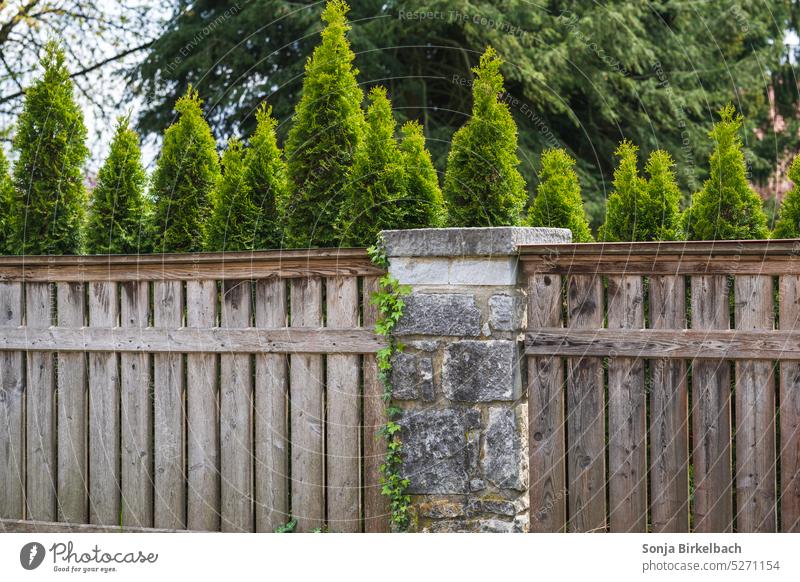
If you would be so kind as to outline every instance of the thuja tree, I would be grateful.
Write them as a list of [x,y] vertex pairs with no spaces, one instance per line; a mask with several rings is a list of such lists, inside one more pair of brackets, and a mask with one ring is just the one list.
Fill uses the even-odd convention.
[[657,150],[652,153],[646,166],[649,180],[640,177],[638,171],[637,147],[625,139],[618,147],[616,154],[621,160],[614,174],[614,189],[608,200],[606,221],[601,230],[601,239],[609,241],[635,241],[674,240],[678,238],[680,230],[680,216],[679,212],[680,194],[675,178],[672,159],[665,151]]
[[90,254],[128,254],[144,250],[141,245],[146,208],[143,192],[146,180],[146,175],[142,164],[138,135],[129,125],[129,119],[125,117],[119,119],[110,148],[110,152],[99,172],[97,184],[92,193],[91,202],[85,237],[86,241],[86,251]]
[[537,194],[530,208],[527,222],[528,226],[566,228],[572,230],[572,241],[577,242],[589,242],[593,241],[587,217],[584,209],[578,177],[574,169],[575,160],[562,149],[547,149],[542,153]]
[[502,102],[503,78],[500,72],[501,60],[492,48],[487,48],[474,72],[475,76],[473,87],[473,106],[471,119],[453,135],[450,153],[448,159],[443,192],[447,204],[450,225],[467,227],[513,225],[519,224],[521,213],[527,197],[525,183],[518,169],[519,161],[517,154],[517,128],[506,103]]
[[767,220],[760,197],[752,190],[747,180],[745,163],[739,131],[742,124],[742,117],[736,114],[732,105],[727,105],[720,110],[720,121],[715,124],[710,133],[715,145],[710,161],[710,176],[705,182],[702,190],[694,194],[691,205],[684,214],[684,226],[688,240],[762,239],[768,237]]
[[211,215],[206,227],[206,250],[222,251],[252,250],[256,243],[256,227],[258,220],[258,209],[253,202],[252,191],[248,183],[244,149],[238,138],[229,140],[227,148],[222,157],[222,175],[213,194]]
[[250,139],[249,147],[245,156],[246,181],[257,216],[255,227],[255,248],[278,248],[282,246],[284,229],[282,212],[288,198],[288,181],[286,164],[276,140],[276,121],[271,114],[271,107],[262,104],[256,112],[257,125],[254,133]]
[[405,198],[399,202],[403,207],[403,223],[394,228],[413,228],[436,227],[442,226],[446,220],[443,198],[436,171],[433,165],[430,153],[426,148],[422,126],[417,121],[409,121],[402,126],[402,133],[403,137],[400,146],[407,177]]
[[205,235],[205,226],[210,210],[210,197],[220,175],[218,156],[215,147],[215,141],[202,113],[202,104],[197,92],[190,87],[185,95],[178,100],[175,108],[180,118],[165,131],[161,153],[153,176],[152,189],[154,208],[151,227],[154,250],[158,252],[182,252],[203,250]]
[[773,236],[776,238],[795,238],[800,237],[800,154],[793,161],[788,172],[788,178],[792,181],[793,185],[792,189],[786,194],[781,206],[779,216],[774,229]]
[[329,246],[337,244],[335,224],[342,203],[346,197],[348,175],[362,131],[363,113],[361,106],[363,94],[356,80],[357,70],[352,67],[354,56],[346,36],[349,26],[345,17],[349,7],[341,0],[330,0],[321,16],[327,24],[322,33],[322,41],[306,64],[302,96],[296,108],[286,145],[289,178],[292,189],[290,203],[287,207],[286,224],[288,243],[293,246]]
[[368,246],[374,244],[380,230],[404,227],[404,205],[398,202],[406,198],[407,179],[403,156],[395,137],[396,123],[384,87],[375,87],[370,91],[364,136],[357,149],[353,165],[349,174],[347,196],[342,206],[337,225],[338,239],[346,244]]
[[65,64],[63,50],[52,40],[45,47],[41,63],[45,73],[26,90],[24,106],[19,118],[13,144],[18,153],[13,174],[14,189],[11,216],[11,251],[21,254],[74,254],[81,250],[81,229],[85,213],[86,197],[82,172],[88,153],[85,143],[86,133],[82,114],[73,97],[73,86]]
[[10,246],[11,218],[10,214],[13,194],[13,186],[8,172],[9,168],[8,162],[1,147],[0,149],[0,254],[11,252]]

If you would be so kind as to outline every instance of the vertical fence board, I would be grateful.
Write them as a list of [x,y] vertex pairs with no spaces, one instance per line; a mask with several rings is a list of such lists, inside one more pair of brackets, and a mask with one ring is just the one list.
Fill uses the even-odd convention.
[[[220,525],[220,476],[219,447],[219,418],[217,396],[217,356],[213,354],[192,354],[186,355],[187,475],[187,528],[191,530],[217,531]],[[186,282],[186,314],[188,327],[208,328],[216,326],[218,297],[217,284],[213,279]]]
[[[154,355],[154,526],[160,528],[180,529],[186,527],[185,503],[184,452],[183,356],[180,352]],[[155,281],[154,286],[154,327],[176,328],[182,326],[183,300],[183,283],[179,281]]]
[[[612,356],[608,361],[609,458],[610,528],[612,532],[645,532],[647,525],[647,457],[646,434],[646,404],[643,360],[639,358],[617,357]],[[609,276],[608,281],[608,301],[607,316],[609,329],[644,329],[644,299],[643,280],[641,276]]]
[[[24,515],[24,453],[23,449],[24,419],[24,394],[23,361],[22,352],[2,350],[0,354],[0,518],[13,519],[22,519]],[[16,327],[22,324],[22,284],[0,282],[0,327]]]
[[[153,418],[150,391],[150,357],[144,353],[124,353],[120,355],[121,397],[121,484],[122,524],[126,526],[149,527],[153,526],[153,505],[152,444]],[[126,282],[121,284],[120,317],[120,326],[141,329],[148,327],[150,318],[149,297],[149,286],[147,282]]]
[[[328,356],[327,379],[327,439],[326,452],[328,507],[328,523],[330,530],[338,532],[357,532],[361,530],[360,509],[360,482],[359,357],[355,355],[333,354]],[[358,324],[358,281],[356,277],[334,277],[326,279],[327,303],[327,328],[354,329]]]
[[[112,352],[89,353],[89,474],[90,522],[95,524],[112,525],[119,524],[120,514],[120,487],[119,483],[120,437],[119,415],[120,397],[119,377],[116,354]],[[117,326],[118,294],[117,282],[91,282],[89,288],[89,322],[92,327],[113,327]]]
[[[715,361],[698,359],[693,362],[692,377],[692,445],[695,489],[694,522],[695,531],[710,533],[731,531],[732,522],[731,471],[730,365],[728,361]],[[704,275],[692,277],[691,288],[692,329],[729,329],[729,297],[726,275]]]
[[[290,400],[292,473],[291,477],[292,513],[297,522],[298,531],[307,532],[324,524],[324,473],[323,442],[324,428],[323,405],[323,360],[321,355],[291,354]],[[291,327],[318,327],[322,325],[322,309],[321,280],[317,278],[304,278],[291,280]]]
[[[27,510],[26,517],[31,520],[55,521],[57,516],[56,503],[56,443],[54,397],[54,358],[52,353],[29,351],[27,355],[26,426],[26,500]],[[52,285],[48,283],[28,283],[25,288],[26,302],[26,324],[31,327],[49,327],[52,322]]]
[[[775,391],[772,361],[737,361],[735,365],[736,375],[736,512],[737,532],[776,532],[775,449]],[[774,321],[772,276],[736,276],[734,292],[736,329],[773,329]]]
[[[530,527],[532,532],[563,532],[566,525],[565,443],[564,436],[564,375],[562,359],[559,355],[528,358],[528,388],[530,476]],[[557,275],[531,275],[528,281],[528,328],[533,331],[541,327],[562,327],[562,294],[561,277]]]
[[[606,527],[605,472],[605,447],[604,378],[601,358],[594,357],[568,358],[567,409],[569,496],[569,530],[579,532],[604,531]],[[569,278],[568,289],[568,325],[573,328],[601,328],[603,323],[602,279],[598,276],[588,275],[574,275]]]
[[[252,359],[250,354],[223,354],[221,358],[221,393],[220,397],[221,433],[222,515],[222,531],[249,532],[254,530],[252,479]],[[222,306],[222,326],[233,328],[251,327],[252,304],[251,281],[225,281]]]
[[[800,362],[791,362],[783,361],[780,365],[780,445],[781,478],[780,485],[781,531],[800,533]],[[781,330],[800,330],[800,275],[782,275],[780,279],[780,306],[779,321]]]
[[[86,356],[82,353],[58,352],[57,452],[58,460],[58,521],[76,523],[87,523],[88,516],[87,465],[87,430]],[[62,327],[78,328],[85,326],[85,288],[83,283],[57,283],[57,296],[58,325]]]
[[[650,464],[652,528],[654,532],[665,533],[687,532],[689,527],[688,452],[688,409],[687,366],[684,360],[661,359],[651,361],[652,387],[651,395],[650,442],[651,459]],[[686,325],[685,279],[680,276],[654,276],[649,279],[650,319],[652,329],[684,329]]]
[[[386,450],[384,439],[378,434],[378,430],[386,423],[385,405],[382,397],[383,389],[378,376],[376,358],[373,354],[363,355],[364,411],[364,445],[363,449],[364,465],[364,528],[367,533],[379,533],[389,531],[389,506],[387,498],[381,494],[380,475],[380,466],[385,458]],[[379,277],[364,277],[363,282],[363,326],[368,329],[373,329],[378,317],[377,307],[371,303],[372,295],[379,290]]]
[[[271,532],[289,520],[288,429],[287,412],[288,408],[287,359],[286,354],[258,354],[256,358],[254,431],[255,461],[255,523],[257,532]],[[287,312],[286,283],[281,278],[256,281],[256,296],[255,323],[257,328],[267,329],[285,327]]]

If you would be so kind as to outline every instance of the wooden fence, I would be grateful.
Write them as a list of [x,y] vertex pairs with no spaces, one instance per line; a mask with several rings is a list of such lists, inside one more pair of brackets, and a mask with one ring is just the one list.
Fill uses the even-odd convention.
[[696,532],[753,532],[800,531],[800,259],[798,241],[733,241],[729,242],[572,244],[523,247],[521,260],[529,285],[529,315],[527,340],[531,470],[531,523],[533,531]]
[[378,487],[378,468],[384,454],[374,433],[384,420],[374,353],[382,344],[372,331],[377,312],[368,301],[380,275],[363,250],[341,250],[97,257],[2,257],[0,265],[0,530],[64,529],[54,522],[114,527],[238,531],[271,531],[294,517],[299,532],[325,526],[332,531],[385,531],[387,510]]

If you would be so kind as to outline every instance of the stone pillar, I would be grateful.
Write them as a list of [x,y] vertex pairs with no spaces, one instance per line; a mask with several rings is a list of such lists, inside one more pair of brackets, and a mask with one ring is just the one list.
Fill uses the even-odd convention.
[[568,229],[497,227],[406,230],[384,232],[391,275],[412,288],[403,317],[395,331],[404,348],[393,361],[394,398],[403,411],[401,420],[404,449],[404,474],[409,480],[416,516],[416,529],[420,531],[474,531],[519,532],[528,530],[528,503],[527,402],[520,349],[526,314],[526,286],[518,271],[517,244],[571,241]]

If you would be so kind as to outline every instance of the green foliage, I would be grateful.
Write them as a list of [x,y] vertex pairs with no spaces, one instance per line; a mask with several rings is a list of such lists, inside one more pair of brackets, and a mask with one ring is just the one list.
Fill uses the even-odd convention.
[[403,162],[407,176],[406,194],[404,199],[398,202],[404,207],[402,224],[393,228],[414,228],[439,227],[445,225],[446,215],[442,194],[439,184],[437,173],[433,165],[430,152],[425,148],[425,139],[422,126],[417,121],[409,121],[403,125],[402,130],[403,138],[400,145],[400,150],[403,155]]
[[5,254],[11,252],[10,246],[11,224],[11,214],[13,195],[13,185],[8,172],[9,167],[8,162],[1,147],[0,150],[0,254]]
[[524,180],[518,170],[519,162],[517,155],[517,128],[506,103],[500,101],[500,95],[503,90],[503,78],[499,70],[502,62],[493,48],[487,48],[474,72],[476,76],[473,87],[473,106],[471,119],[453,135],[443,190],[448,209],[450,225],[470,227],[516,225],[520,223],[520,215],[527,198]]
[[800,154],[794,158],[788,172],[788,178],[792,181],[793,185],[792,189],[786,194],[780,208],[779,217],[772,235],[776,238],[795,238],[800,237]]
[[573,242],[590,242],[594,240],[592,236],[584,209],[578,177],[574,170],[575,161],[562,149],[547,149],[542,153],[537,194],[530,208],[527,222],[528,226],[543,227],[570,228]]
[[341,206],[347,195],[347,182],[354,155],[360,140],[364,122],[361,104],[363,93],[356,80],[357,70],[352,67],[354,55],[345,36],[350,27],[345,17],[349,8],[343,0],[330,0],[321,16],[327,25],[322,34],[322,41],[306,64],[302,96],[296,108],[286,146],[289,178],[292,189],[291,202],[287,205],[286,224],[288,244],[295,247],[330,246],[337,244],[335,224]]
[[[380,279],[380,290],[372,295],[371,303],[377,307],[379,315],[374,331],[388,340],[388,345],[380,350],[376,355],[379,378],[383,386],[383,398],[386,409],[387,423],[378,431],[385,441],[387,451],[384,461],[381,465],[381,493],[390,499],[390,519],[393,529],[397,531],[407,531],[411,524],[411,498],[407,491],[410,481],[401,475],[403,447],[401,437],[401,425],[397,422],[402,410],[392,403],[393,386],[391,378],[393,356],[404,348],[391,333],[403,315],[405,304],[403,297],[410,293],[410,287],[399,284],[397,280],[387,274]],[[388,269],[388,263],[383,244],[380,239],[376,245],[368,248],[368,252],[374,264]]]
[[11,220],[12,238],[11,251],[20,254],[77,254],[81,246],[81,229],[85,214],[86,193],[82,180],[82,170],[89,152],[85,145],[86,133],[82,114],[73,97],[73,85],[64,62],[64,53],[54,40],[46,44],[41,62],[45,73],[27,89],[22,113],[19,118],[13,144],[19,155],[14,168],[13,177],[14,191]]
[[251,138],[245,158],[246,172],[246,182],[250,189],[253,203],[258,213],[258,219],[256,223],[255,248],[266,249],[274,249],[282,247],[283,231],[282,210],[287,201],[289,188],[286,164],[276,140],[276,121],[272,116],[272,108],[263,103],[256,111],[257,127]]
[[206,251],[228,251],[251,250],[255,249],[255,240],[260,211],[253,202],[253,192],[247,180],[247,169],[244,148],[238,139],[233,138],[228,141],[228,146],[222,157],[221,163],[223,172],[213,193],[211,214],[206,227]]
[[399,202],[406,198],[407,178],[404,158],[394,135],[396,124],[384,87],[374,87],[370,93],[370,103],[366,116],[366,124],[363,137],[356,151],[353,164],[350,170],[346,198],[342,205],[336,225],[339,241],[354,246],[365,246],[375,241],[378,234],[381,230],[403,227],[404,206]]
[[152,231],[154,250],[158,252],[190,252],[202,250],[205,237],[205,226],[210,210],[210,198],[220,175],[219,162],[214,139],[202,113],[202,103],[196,91],[189,87],[185,95],[178,100],[175,107],[180,119],[166,130],[161,151],[152,181],[152,196],[154,200]]
[[294,533],[296,529],[297,523],[297,519],[293,519],[282,525],[277,527],[274,531],[274,533]]
[[638,147],[624,139],[615,153],[621,159],[614,176],[614,190],[608,199],[606,221],[600,231],[600,239],[608,241],[643,241],[676,240],[680,237],[680,212],[679,208],[681,196],[672,168],[674,164],[668,153],[661,150],[653,151],[645,168],[650,178],[648,181],[638,175]]
[[710,176],[702,189],[693,196],[691,205],[684,214],[684,227],[689,240],[763,239],[768,237],[767,222],[760,197],[752,190],[747,181],[745,163],[739,131],[742,124],[742,116],[736,115],[732,105],[727,105],[720,110],[720,121],[716,123],[710,133],[716,147],[710,159]]
[[147,209],[143,193],[146,180],[146,175],[142,164],[138,134],[129,127],[129,117],[123,117],[118,120],[116,131],[110,147],[110,153],[99,172],[97,184],[93,192],[85,236],[87,254],[126,254],[140,252],[141,248],[142,230]]

